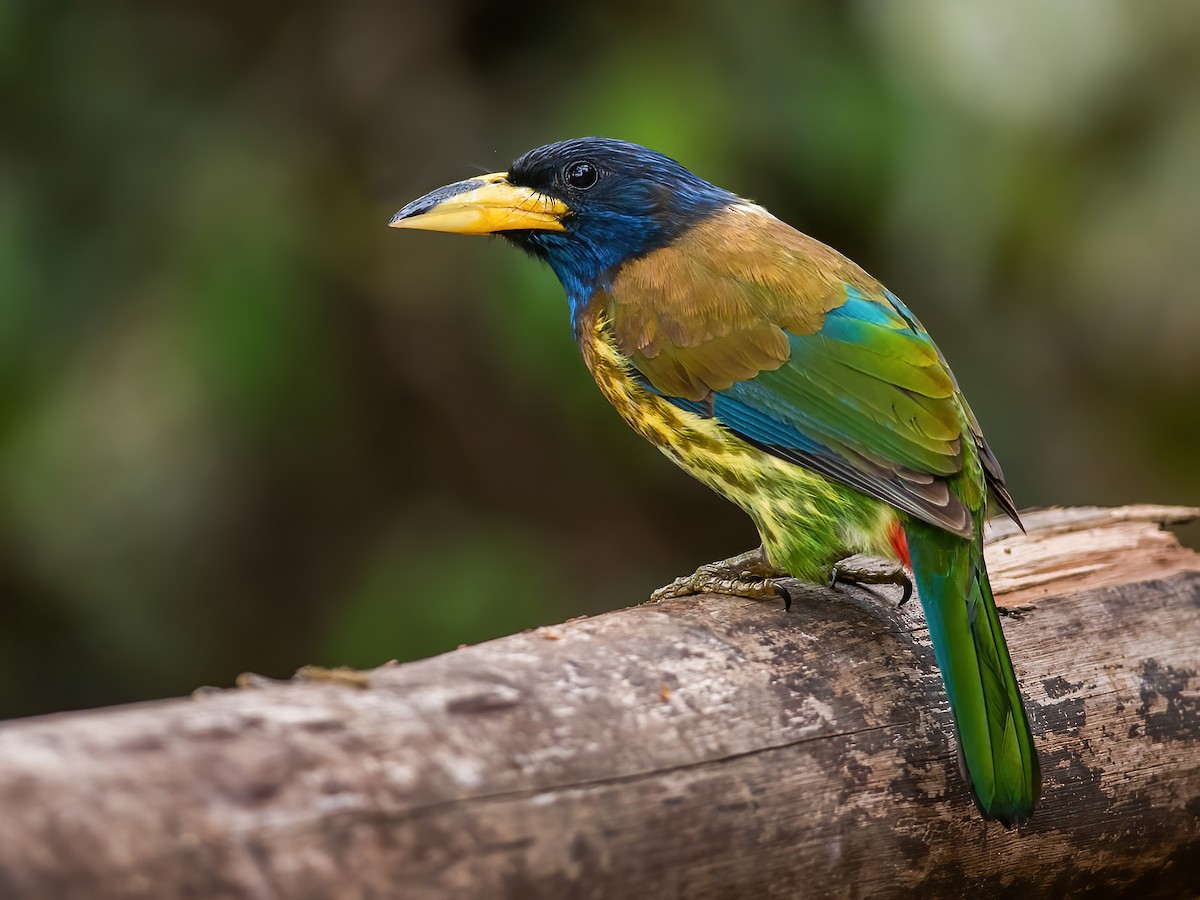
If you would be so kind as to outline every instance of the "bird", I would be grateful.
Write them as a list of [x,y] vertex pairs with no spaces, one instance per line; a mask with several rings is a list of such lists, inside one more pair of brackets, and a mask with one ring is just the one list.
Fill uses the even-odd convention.
[[[782,221],[766,209],[702,178],[664,154],[625,141],[592,136],[556,142],[525,152],[504,171],[471,177],[434,190],[401,208],[388,223],[395,228],[499,236],[548,264],[565,289],[573,335],[602,394],[630,427],[690,474],[750,515],[762,540],[759,549],[704,566],[654,593],[655,599],[713,591],[791,602],[784,580],[899,584],[908,599],[911,568],[956,727],[959,767],[984,818],[1012,827],[1029,819],[1040,796],[1040,765],[986,569],[982,531],[990,503],[1021,524],[1001,468],[944,357],[916,316],[895,294],[844,255]],[[865,555],[881,563],[855,565]]]

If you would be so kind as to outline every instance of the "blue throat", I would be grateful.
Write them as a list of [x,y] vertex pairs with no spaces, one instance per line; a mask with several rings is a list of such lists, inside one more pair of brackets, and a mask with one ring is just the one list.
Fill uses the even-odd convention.
[[543,257],[563,285],[568,301],[573,330],[587,302],[597,290],[607,289],[622,266],[668,244],[671,239],[664,239],[657,226],[625,221],[620,217],[596,217],[589,225],[587,242],[563,233],[537,232],[534,240]]

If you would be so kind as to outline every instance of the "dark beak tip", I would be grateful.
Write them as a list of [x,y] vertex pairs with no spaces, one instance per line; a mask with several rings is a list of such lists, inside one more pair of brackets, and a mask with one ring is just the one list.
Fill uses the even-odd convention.
[[406,205],[393,215],[388,224],[391,226],[405,219],[411,218],[427,211],[432,208],[435,204],[428,201],[428,197],[422,197]]
[[441,187],[411,202],[399,210],[389,221],[389,226],[393,225],[402,220],[420,215],[429,211],[439,204],[455,196],[480,187],[478,179],[468,179]]

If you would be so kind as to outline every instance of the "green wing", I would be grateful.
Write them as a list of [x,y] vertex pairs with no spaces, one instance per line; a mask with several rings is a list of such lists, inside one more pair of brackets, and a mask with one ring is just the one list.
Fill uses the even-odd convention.
[[745,440],[964,537],[972,537],[973,510],[983,508],[983,487],[972,479],[951,491],[949,482],[964,468],[963,432],[973,421],[935,344],[903,304],[849,260],[768,215],[733,211],[697,228],[671,248],[651,254],[623,270],[612,286],[610,315],[618,344],[652,389],[679,405],[712,415]]

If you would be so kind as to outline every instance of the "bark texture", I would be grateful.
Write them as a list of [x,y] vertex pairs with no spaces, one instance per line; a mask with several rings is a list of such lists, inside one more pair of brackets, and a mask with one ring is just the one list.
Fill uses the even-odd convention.
[[640,897],[958,897],[973,892],[1050,896],[1192,896],[1200,886],[1200,559],[1158,526],[1196,513],[1175,508],[1042,510],[1028,515],[1029,536],[998,526],[987,549],[993,585],[1010,612],[1005,626],[1046,777],[1041,806],[1030,823],[1012,832],[981,820],[957,771],[950,716],[918,603],[895,607],[896,592],[797,586],[790,614],[779,605],[711,595],[625,609],[369,672],[308,672],[285,684],[249,678],[248,687],[182,699],[6,723],[0,732],[0,897],[276,897],[533,898]]

